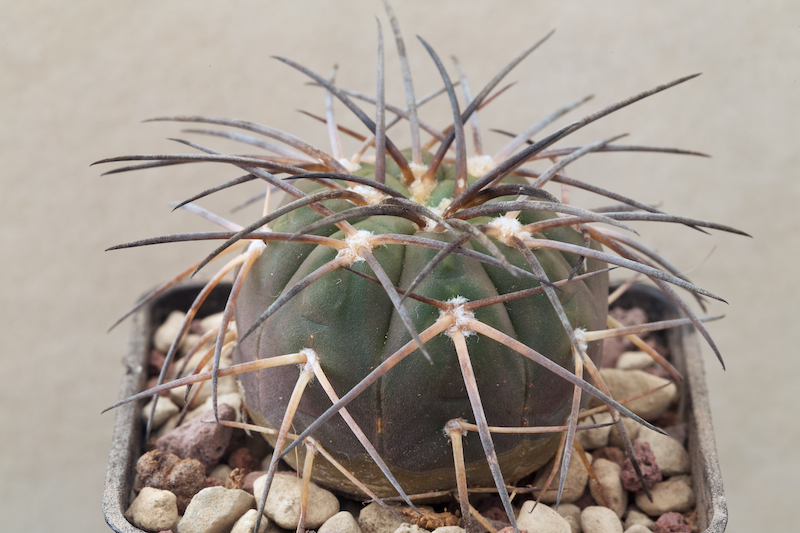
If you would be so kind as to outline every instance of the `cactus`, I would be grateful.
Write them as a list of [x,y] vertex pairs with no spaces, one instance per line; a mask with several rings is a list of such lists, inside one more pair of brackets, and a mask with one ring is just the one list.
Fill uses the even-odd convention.
[[[597,370],[603,338],[631,332],[607,329],[608,268],[621,267],[649,277],[682,307],[688,317],[674,323],[693,323],[720,356],[704,325],[670,286],[678,286],[700,296],[720,298],[693,285],[660,256],[623,233],[633,231],[625,221],[654,221],[743,233],[721,224],[669,215],[650,206],[564,175],[564,166],[594,151],[644,151],[702,155],[684,150],[615,144],[620,135],[584,146],[552,147],[571,133],[619,109],[695,77],[680,78],[594,112],[533,142],[528,139],[590,98],[564,106],[516,136],[494,156],[483,154],[476,113],[506,89],[496,89],[506,74],[550,36],[525,49],[474,97],[458,63],[459,81],[453,84],[434,49],[420,39],[442,75],[443,89],[416,100],[399,27],[387,3],[387,9],[400,55],[408,108],[389,107],[383,96],[383,37],[378,26],[377,92],[374,98],[344,89],[288,59],[277,59],[302,72],[325,91],[331,155],[287,133],[245,121],[193,116],[163,117],[156,119],[231,127],[229,131],[189,130],[266,149],[266,155],[230,156],[192,142],[180,141],[198,153],[115,157],[100,162],[143,161],[111,172],[195,162],[225,162],[247,173],[177,205],[218,223],[225,231],[164,236],[120,245],[114,249],[188,240],[222,240],[213,253],[143,298],[128,315],[214,259],[237,252],[199,294],[168,354],[158,386],[124,402],[178,386],[210,380],[216,413],[216,379],[237,373],[250,419],[259,426],[237,424],[265,433],[276,449],[261,504],[281,456],[318,483],[357,497],[377,499],[398,494],[413,508],[411,494],[457,491],[463,517],[469,517],[467,494],[470,486],[495,486],[516,529],[506,487],[560,453],[559,494],[563,486],[581,408],[591,395],[607,404],[623,436],[620,413],[652,426],[609,397]],[[166,371],[190,322],[209,290],[231,271],[235,279],[214,347],[198,368],[188,376],[168,381]],[[268,182],[263,217],[243,227],[206,211],[193,202],[216,191],[255,179]],[[609,209],[592,211],[569,205],[542,188],[552,182],[593,192],[619,203]],[[419,120],[418,108],[441,93],[448,96],[453,115],[453,126],[440,131]],[[336,126],[332,99],[337,98],[366,125],[364,135]],[[401,152],[386,134],[402,118],[410,123],[412,147]],[[340,131],[362,140],[362,147],[349,160],[340,152]],[[277,189],[287,194],[283,205],[270,212],[270,193]],[[465,125],[472,123],[476,149],[467,156]],[[374,121],[353,102],[368,100],[376,109]],[[535,159],[555,162],[544,171],[522,167]],[[234,350],[234,365],[220,370],[221,353]],[[432,142],[421,144],[420,128],[431,134]],[[667,326],[655,323],[637,331]],[[466,107],[457,100],[459,88]],[[676,370],[661,362],[678,379]]]

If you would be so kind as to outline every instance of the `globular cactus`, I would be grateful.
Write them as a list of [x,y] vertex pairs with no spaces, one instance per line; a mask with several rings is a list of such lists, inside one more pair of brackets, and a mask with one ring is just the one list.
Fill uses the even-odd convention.
[[[247,174],[178,204],[220,224],[227,231],[165,236],[126,244],[115,248],[189,240],[224,240],[209,256],[143,299],[134,310],[205,264],[230,251],[240,252],[217,273],[198,297],[168,355],[160,383],[191,320],[210,289],[231,271],[236,277],[213,350],[193,375],[167,382],[126,401],[153,395],[168,388],[210,379],[216,407],[216,380],[221,375],[238,374],[250,418],[265,430],[276,450],[263,498],[281,456],[319,483],[356,497],[377,499],[398,494],[412,506],[410,494],[458,492],[463,516],[469,517],[468,486],[495,486],[514,525],[506,485],[534,471],[558,453],[562,455],[559,492],[563,486],[581,408],[591,395],[607,404],[624,436],[619,412],[650,425],[610,398],[597,370],[603,338],[621,333],[606,329],[609,264],[648,276],[683,308],[691,321],[718,352],[699,319],[670,286],[674,285],[711,298],[715,296],[691,284],[658,255],[620,231],[632,231],[624,221],[657,221],[742,233],[720,224],[669,215],[647,205],[564,175],[563,168],[586,153],[608,151],[644,151],[695,154],[684,150],[614,144],[618,136],[581,147],[552,147],[566,136],[614,111],[694,77],[681,78],[602,109],[533,141],[528,140],[588,98],[561,108],[515,137],[495,157],[483,154],[477,128],[475,154],[467,155],[464,124],[504,89],[495,90],[505,75],[548,37],[534,44],[511,62],[473,98],[463,74],[459,77],[465,108],[435,51],[422,41],[441,74],[445,88],[416,101],[400,32],[387,4],[400,55],[407,96],[406,110],[386,105],[383,95],[383,45],[379,26],[378,83],[375,99],[349,91],[289,60],[278,59],[304,73],[325,90],[327,118],[333,149],[330,155],[287,133],[246,121],[190,116],[155,119],[229,126],[233,131],[192,130],[267,149],[265,155],[233,156],[182,140],[199,153],[116,157],[101,162],[146,160],[111,172],[191,162],[223,162],[243,169]],[[263,216],[244,228],[191,203],[216,190],[259,179],[288,198],[270,213],[268,190]],[[593,192],[618,202],[609,209],[591,211],[568,205],[543,188],[552,182]],[[442,92],[448,95],[455,122],[440,132],[417,118],[421,105]],[[338,128],[332,111],[335,96],[367,126],[365,135]],[[412,148],[402,153],[387,136],[387,130],[403,118],[411,124]],[[342,157],[339,129],[362,140],[362,147],[350,160]],[[354,104],[354,98],[371,101],[376,107],[375,121]],[[235,365],[219,369],[220,354],[233,349]],[[535,159],[554,162],[545,171],[522,167]],[[420,125],[433,136],[428,147],[421,144]]]

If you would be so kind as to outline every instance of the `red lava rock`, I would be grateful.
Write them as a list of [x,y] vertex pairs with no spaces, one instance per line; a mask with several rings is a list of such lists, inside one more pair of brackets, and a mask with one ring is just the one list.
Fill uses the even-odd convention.
[[[656,483],[662,481],[662,474],[656,462],[655,456],[651,450],[649,443],[640,441],[638,439],[633,442],[634,452],[639,462],[643,477],[648,488],[652,488]],[[620,476],[623,487],[627,490],[635,492],[642,489],[641,483],[634,469],[630,459],[626,458]]]
[[246,474],[259,469],[260,467],[260,462],[253,457],[249,449],[245,447],[241,447],[231,453],[228,459],[228,464],[232,469],[240,468],[244,470]]
[[501,522],[506,524],[510,524],[508,517],[506,513],[503,509],[496,507],[492,507],[480,514],[490,520]]
[[182,459],[176,455],[163,453],[157,449],[142,455],[137,462],[136,468],[138,475],[138,481],[133,491],[139,492],[143,487],[151,487],[169,491],[176,495],[179,514],[184,512],[192,497],[206,486],[205,468],[200,462],[194,459]]
[[604,447],[592,451],[592,455],[594,460],[602,458],[609,460],[617,464],[623,469],[626,459],[625,452],[615,447]]
[[[184,425],[178,427],[160,438],[156,442],[156,448],[165,453],[172,453],[182,458],[189,458],[196,459],[202,463],[208,473],[218,464],[226,449],[231,438],[232,428],[218,424],[203,422],[214,418],[213,411],[209,410]],[[236,416],[234,409],[226,404],[219,404],[219,420],[233,421]]]
[[244,490],[252,494],[254,491],[253,484],[255,480],[267,474],[267,471],[253,471],[245,475],[243,482],[242,490]]
[[216,478],[210,477],[206,477],[205,480],[205,488],[217,486],[224,486],[224,482],[223,481]]
[[[625,337],[616,337],[605,339],[603,343],[603,355],[601,363],[601,367],[605,368],[612,367],[616,367],[617,358],[624,352],[633,349],[633,344]],[[628,326],[642,324],[647,322],[647,314],[640,308],[623,309],[619,307],[615,307],[609,311],[609,315],[624,325]]]
[[669,512],[660,516],[653,527],[653,533],[692,533],[692,528],[684,519],[683,515],[677,512]]

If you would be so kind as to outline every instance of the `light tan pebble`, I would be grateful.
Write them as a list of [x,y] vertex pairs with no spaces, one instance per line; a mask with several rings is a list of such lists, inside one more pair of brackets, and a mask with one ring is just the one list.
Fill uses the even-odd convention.
[[209,475],[209,477],[220,480],[224,482],[228,479],[229,474],[234,470],[228,465],[226,464],[219,464],[213,468]]
[[638,511],[632,508],[628,513],[628,514],[625,520],[624,525],[626,531],[635,525],[643,525],[651,531],[656,523],[646,514]]
[[[238,391],[234,392],[224,392],[227,387],[223,387],[223,380],[230,376],[220,379],[220,387],[217,400],[218,404],[226,404],[232,407],[236,413],[236,421],[241,423],[241,413],[242,401],[241,396]],[[208,411],[213,409],[212,398],[209,396],[202,405],[188,412],[184,420],[185,423]]]
[[643,351],[629,351],[622,354],[617,361],[616,368],[623,370],[643,370],[656,364],[653,358],[647,353]]
[[466,533],[465,529],[458,526],[444,526],[433,529],[433,533]]
[[[274,476],[265,507],[264,513],[281,528],[293,530],[297,528],[299,519],[302,482],[294,472],[285,474],[279,473]],[[314,503],[308,506],[305,522],[306,529],[316,529],[327,520],[339,512],[339,502],[337,496],[313,483],[309,484],[308,502]],[[254,494],[262,494],[267,476],[265,475],[253,481]]]
[[677,389],[674,383],[670,383],[669,380],[650,374],[641,370],[622,370],[614,368],[604,368],[600,372],[613,398],[619,400],[635,396],[667,384],[664,388],[660,389],[653,393],[629,402],[625,405],[633,412],[648,421],[653,421],[659,418],[665,413],[672,401],[676,397]]
[[125,518],[137,527],[146,531],[157,532],[170,529],[177,523],[179,518],[177,506],[177,498],[172,492],[148,487],[144,487],[134,500],[125,514]]
[[534,507],[535,500],[528,500],[523,505],[517,518],[517,525],[519,530],[525,530],[529,533],[571,533],[572,529],[568,521],[557,512],[550,507],[541,503]]
[[648,528],[641,524],[635,524],[624,531],[624,533],[653,533],[651,529]]
[[689,511],[695,504],[695,495],[691,486],[691,480],[689,476],[676,476],[658,483],[650,489],[653,499],[652,503],[644,493],[636,495],[636,503],[639,508],[650,516],[659,516],[668,512],[676,512],[683,513]]
[[[615,512],[620,519],[627,509],[628,499],[628,492],[623,488],[620,477],[621,471],[621,467],[612,461],[603,458],[599,458],[592,463],[593,469],[605,496],[608,500],[609,508]],[[598,483],[590,479],[589,485],[591,494],[597,504],[601,506],[604,505]]]
[[677,440],[669,436],[658,433],[648,428],[642,427],[639,433],[638,439],[644,442],[648,442],[663,476],[665,478],[683,474],[689,474],[691,467],[691,462],[687,451]]
[[154,348],[166,355],[175,337],[179,332],[186,314],[179,311],[172,311],[162,325],[157,328],[153,338]]
[[350,512],[345,511],[341,511],[330,518],[319,528],[318,533],[362,533],[357,521]]
[[210,315],[200,320],[200,328],[203,332],[207,332],[211,330],[218,330],[221,324],[223,313],[222,312]]
[[273,455],[271,453],[264,457],[265,458],[261,460],[260,466],[261,464],[261,470],[268,471],[271,463]]
[[200,491],[193,497],[177,527],[177,533],[228,533],[236,522],[240,518],[249,510],[255,508],[255,501],[252,495],[242,490],[234,489],[227,489],[223,487],[209,487]]
[[[151,430],[155,430],[159,428],[173,416],[179,413],[180,409],[175,403],[171,401],[169,397],[159,397],[156,407],[151,426]],[[144,407],[142,410],[141,415],[143,422],[147,423],[151,412],[153,400],[151,399]]]
[[[612,431],[612,425],[598,428],[585,430],[581,430],[576,433],[576,438],[586,451],[608,446],[609,436]],[[584,418],[579,425],[584,425],[603,424],[612,422],[612,417],[608,412],[600,413]]]
[[407,523],[403,523],[396,529],[394,533],[428,533],[428,531],[416,525]]
[[[192,402],[192,410],[202,408],[203,404],[211,398],[212,390],[211,381],[193,385],[190,395],[194,394],[195,389],[200,386],[200,391]],[[218,397],[224,395],[238,393],[238,385],[236,384],[235,375],[219,377],[218,384]],[[184,398],[187,386],[181,386],[170,390],[170,397],[178,406],[184,406]],[[219,368],[225,368],[230,365],[226,365],[221,363]]]
[[[576,454],[572,454],[567,472],[564,488],[562,495],[561,502],[566,503],[570,503],[574,502],[580,498],[584,491],[589,477],[588,472],[584,465],[582,460]],[[558,486],[560,473],[560,469],[554,477],[550,485],[550,490],[545,491],[540,502],[549,503],[555,503],[558,496]],[[539,471],[534,481],[534,487],[543,487],[550,473],[553,466],[553,459],[543,467]],[[538,497],[539,492],[534,492],[533,496]],[[591,457],[588,453],[587,456],[591,462]]]
[[591,506],[584,508],[581,514],[581,524],[584,533],[623,533],[622,523],[616,513],[612,510],[608,508],[600,506]]
[[556,510],[569,524],[573,533],[582,533],[580,521],[581,509],[576,505],[567,503],[559,505],[558,509]]
[[[362,533],[392,533],[404,522],[395,516],[377,503],[373,502],[362,509],[359,514],[358,523]],[[399,515],[400,506],[391,506]]]
[[[257,509],[250,509],[236,521],[230,533],[253,533],[257,515]],[[258,529],[259,533],[264,533],[266,532],[269,521],[267,517],[262,515],[262,518]]]
[[[637,422],[627,417],[622,416],[621,419],[631,442],[637,438],[638,438],[639,433],[642,426]],[[613,446],[624,450],[625,448],[616,426],[610,431],[608,446]]]

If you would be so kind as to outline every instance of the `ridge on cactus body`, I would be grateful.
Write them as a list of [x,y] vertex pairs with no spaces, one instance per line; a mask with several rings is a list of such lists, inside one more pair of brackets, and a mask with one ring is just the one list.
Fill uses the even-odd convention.
[[[474,116],[507,88],[497,88],[505,76],[550,36],[526,49],[474,96],[458,63],[459,83],[453,83],[435,51],[420,38],[442,76],[443,89],[419,99],[414,93],[402,36],[389,4],[385,4],[401,59],[407,101],[404,108],[388,105],[383,96],[383,38],[379,25],[376,97],[349,91],[287,59],[277,58],[310,77],[326,93],[325,118],[331,140],[331,154],[282,131],[246,121],[196,116],[163,117],[158,119],[227,127],[191,132],[236,140],[264,151],[255,156],[227,155],[185,140],[192,153],[116,157],[102,161],[144,161],[111,172],[195,162],[227,163],[244,170],[244,176],[203,192],[178,205],[219,224],[225,231],[163,236],[113,247],[118,248],[191,240],[216,240],[222,243],[214,252],[142,299],[129,314],[218,257],[227,261],[196,299],[170,349],[157,386],[119,404],[175,387],[210,381],[216,413],[216,382],[220,376],[237,374],[251,424],[221,423],[263,432],[275,449],[261,501],[262,508],[280,457],[286,459],[306,478],[361,499],[399,496],[414,508],[411,495],[441,496],[457,490],[463,518],[469,517],[468,488],[494,486],[516,531],[516,525],[506,486],[540,467],[558,453],[562,466],[551,476],[560,496],[579,424],[578,413],[592,395],[607,405],[630,455],[633,451],[619,414],[654,427],[609,397],[598,370],[603,338],[667,327],[657,322],[635,330],[607,329],[608,267],[623,268],[648,277],[682,308],[688,317],[669,325],[692,323],[720,355],[702,323],[671,286],[705,297],[720,298],[693,285],[662,257],[632,238],[627,221],[649,221],[743,233],[713,222],[669,215],[648,205],[566,175],[564,167],[593,152],[644,151],[702,156],[686,150],[617,144],[620,135],[583,146],[554,146],[568,135],[621,108],[695,77],[681,78],[613,104],[548,133],[546,128],[589,98],[563,106],[545,118],[531,117],[533,126],[514,136],[496,155],[485,154]],[[193,372],[166,375],[184,334],[209,291],[228,273],[235,278],[213,348]],[[218,190],[256,179],[267,183],[263,216],[244,227],[205,210],[193,202]],[[422,106],[439,95],[448,97],[454,123],[440,130],[421,121]],[[614,201],[607,209],[587,210],[568,204],[569,188],[584,189]],[[332,99],[337,98],[365,124],[364,133],[338,127]],[[390,128],[403,120],[410,124],[412,148],[400,151],[389,138]],[[341,153],[340,133],[358,138],[362,147],[348,159]],[[272,190],[286,193],[280,208],[269,211]],[[552,161],[550,168],[537,170],[524,166],[535,160]],[[468,154],[465,128],[469,123],[474,135],[474,149]],[[233,366],[220,368],[221,354],[233,352]],[[366,100],[376,111],[369,115],[353,101]],[[543,187],[560,183],[561,199]],[[660,363],[678,381],[678,372],[662,359]],[[432,137],[424,145],[420,130]]]

